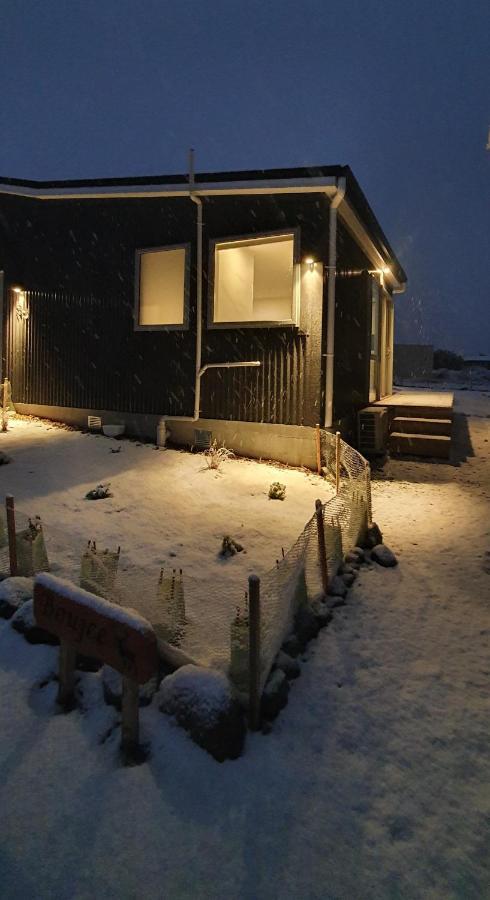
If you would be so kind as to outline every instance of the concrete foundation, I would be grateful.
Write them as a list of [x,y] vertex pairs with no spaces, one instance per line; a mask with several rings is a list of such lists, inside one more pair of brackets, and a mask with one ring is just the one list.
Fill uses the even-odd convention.
[[[242,456],[275,460],[293,466],[304,466],[316,471],[316,431],[314,427],[209,419],[192,420],[183,418],[165,418],[169,433],[169,444],[192,446],[197,443],[197,431],[209,432],[211,441],[215,440]],[[21,414],[38,416],[87,429],[88,416],[100,416],[103,424],[125,423],[127,435],[156,441],[157,426],[161,416],[148,414],[124,413],[113,411],[16,403],[16,409]]]

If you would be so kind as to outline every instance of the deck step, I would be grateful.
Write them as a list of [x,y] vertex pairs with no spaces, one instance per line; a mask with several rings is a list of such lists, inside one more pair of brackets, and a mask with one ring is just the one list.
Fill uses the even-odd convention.
[[409,416],[398,416],[393,419],[391,426],[391,432],[429,435],[451,436],[452,422],[450,418],[432,418]]
[[393,454],[412,455],[416,456],[433,457],[448,459],[450,455],[451,440],[449,436],[441,435],[399,432],[392,432],[389,437],[389,451]]
[[392,405],[391,408],[394,417],[413,418],[439,419],[443,417],[452,421],[453,417],[453,407],[443,409],[436,407],[432,407],[428,405],[424,406],[413,406],[398,404],[396,406]]

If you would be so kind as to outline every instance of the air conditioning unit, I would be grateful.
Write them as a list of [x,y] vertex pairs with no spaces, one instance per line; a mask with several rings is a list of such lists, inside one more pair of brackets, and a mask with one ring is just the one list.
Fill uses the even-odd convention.
[[358,412],[358,446],[361,453],[366,456],[382,454],[386,451],[388,435],[388,410],[384,407],[377,407],[371,406],[363,409]]

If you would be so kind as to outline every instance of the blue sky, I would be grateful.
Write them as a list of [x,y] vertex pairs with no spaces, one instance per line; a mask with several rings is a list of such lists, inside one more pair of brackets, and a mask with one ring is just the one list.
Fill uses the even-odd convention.
[[170,173],[186,170],[188,147],[195,146],[197,170],[341,163],[352,167],[409,275],[408,292],[397,300],[397,340],[423,341],[465,352],[490,352],[490,152],[485,150],[490,114],[490,3],[468,0],[412,0],[333,2],[277,0],[177,0],[107,0],[72,2],[1,0],[0,79],[2,94],[0,174],[14,177],[65,178]]

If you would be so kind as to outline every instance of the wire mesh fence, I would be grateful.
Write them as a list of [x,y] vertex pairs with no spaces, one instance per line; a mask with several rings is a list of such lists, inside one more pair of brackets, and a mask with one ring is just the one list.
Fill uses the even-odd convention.
[[[43,515],[41,509],[15,508],[15,536],[16,574],[26,576],[47,570],[115,603],[135,609],[151,622],[159,638],[182,651],[189,660],[227,670],[240,693],[247,695],[249,679],[249,635],[248,600],[242,575],[221,569],[214,583],[186,575],[182,570],[169,567],[151,570],[134,564],[117,545],[108,547],[97,544],[93,535],[82,535],[75,519],[72,534]],[[321,459],[324,475],[338,490],[330,499],[320,505],[318,514],[313,514],[292,546],[260,579],[260,687],[262,691],[281,645],[293,629],[296,614],[301,607],[323,594],[325,586],[323,572],[325,567],[329,579],[333,578],[347,551],[359,542],[372,518],[369,464],[359,453],[334,434],[321,431]],[[3,511],[0,515],[0,577],[11,573],[7,520]],[[320,541],[319,528],[324,532],[324,545]]]

